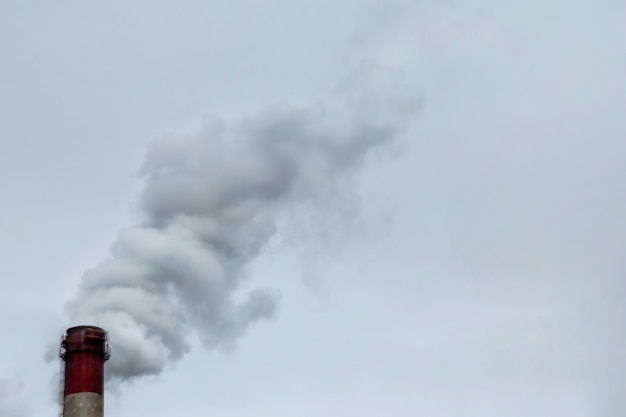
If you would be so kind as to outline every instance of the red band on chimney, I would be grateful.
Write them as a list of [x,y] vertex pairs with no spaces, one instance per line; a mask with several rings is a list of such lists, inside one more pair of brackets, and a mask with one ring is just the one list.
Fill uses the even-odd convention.
[[107,342],[107,334],[103,329],[93,326],[77,326],[67,330],[66,336],[62,343],[64,351],[62,356],[65,361],[65,375],[64,396],[79,393],[88,392],[92,393],[103,394],[104,381],[103,372],[104,362],[109,358],[109,352]]

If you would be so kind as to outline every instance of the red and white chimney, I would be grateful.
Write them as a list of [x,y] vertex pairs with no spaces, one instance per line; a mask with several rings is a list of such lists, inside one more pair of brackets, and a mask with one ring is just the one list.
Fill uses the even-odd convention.
[[110,358],[110,351],[108,343],[107,332],[101,328],[94,326],[77,326],[68,329],[61,343],[61,358],[65,362],[64,371],[63,408],[62,417],[103,417],[103,398],[104,378],[103,374],[104,362]]

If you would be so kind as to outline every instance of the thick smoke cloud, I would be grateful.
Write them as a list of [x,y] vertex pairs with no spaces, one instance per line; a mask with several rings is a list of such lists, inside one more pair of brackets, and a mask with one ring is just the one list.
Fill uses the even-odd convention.
[[158,374],[172,361],[178,360],[190,350],[189,335],[195,331],[207,347],[230,347],[255,323],[273,317],[280,296],[274,289],[258,288],[241,295],[240,286],[246,265],[256,257],[275,232],[280,214],[297,206],[321,207],[341,198],[343,184],[359,167],[372,149],[387,144],[401,133],[418,108],[413,91],[402,82],[400,74],[365,64],[348,82],[332,94],[327,102],[310,107],[272,109],[239,123],[229,124],[215,119],[199,133],[169,136],[150,143],[141,172],[146,182],[139,201],[142,219],[139,225],[122,230],[112,246],[111,257],[85,273],[76,296],[67,306],[73,323],[99,323],[110,331],[113,354],[108,370],[111,378],[124,380],[143,375]]

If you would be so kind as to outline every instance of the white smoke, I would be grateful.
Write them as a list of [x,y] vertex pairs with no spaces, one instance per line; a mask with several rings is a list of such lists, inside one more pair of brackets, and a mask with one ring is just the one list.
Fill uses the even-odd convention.
[[195,330],[207,347],[231,346],[252,324],[272,317],[276,310],[279,296],[276,290],[261,288],[251,291],[242,302],[235,302],[244,269],[275,233],[278,215],[297,205],[328,205],[341,198],[342,184],[361,164],[372,149],[390,142],[404,130],[419,106],[414,91],[406,85],[400,74],[371,65],[365,65],[324,103],[307,108],[289,107],[262,112],[258,116],[230,125],[216,119],[198,133],[165,137],[150,144],[141,172],[146,181],[139,203],[144,221],[139,225],[122,230],[112,246],[111,257],[85,273],[75,298],[68,303],[68,311],[73,323],[99,323],[110,331],[113,355],[107,370],[113,379],[124,380],[143,375],[159,374],[169,362],[182,358],[190,350],[189,335]]

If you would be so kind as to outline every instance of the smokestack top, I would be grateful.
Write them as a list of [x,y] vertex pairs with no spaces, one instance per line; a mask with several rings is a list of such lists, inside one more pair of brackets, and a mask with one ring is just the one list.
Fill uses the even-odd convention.
[[107,332],[103,329],[96,326],[83,325],[68,328],[61,344],[61,357],[65,362],[65,367],[62,375],[63,391],[63,410],[62,417],[103,417],[103,396],[104,386],[103,369],[104,363],[110,356]]
[[68,338],[71,335],[87,334],[92,335],[105,335],[105,338],[107,332],[103,329],[97,326],[89,325],[79,325],[67,329],[66,333]]
[[110,350],[108,344],[108,336],[106,331],[100,327],[88,325],[82,325],[68,328],[62,344],[62,351],[61,355],[62,359],[67,360],[68,355],[78,352],[90,352],[103,355],[105,361],[109,359],[110,355]]

